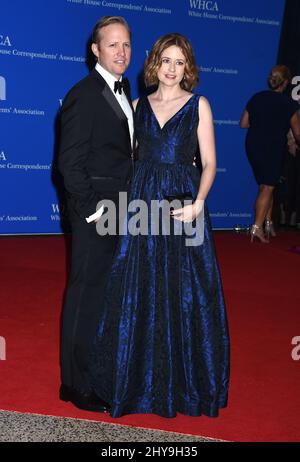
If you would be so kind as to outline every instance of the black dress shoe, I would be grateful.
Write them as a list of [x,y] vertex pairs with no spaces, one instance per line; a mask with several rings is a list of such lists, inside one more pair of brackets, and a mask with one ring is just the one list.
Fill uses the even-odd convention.
[[108,412],[110,407],[109,404],[102,400],[96,395],[94,391],[87,393],[81,393],[76,390],[61,384],[60,391],[60,400],[67,402],[72,402],[77,408],[89,411],[104,412]]

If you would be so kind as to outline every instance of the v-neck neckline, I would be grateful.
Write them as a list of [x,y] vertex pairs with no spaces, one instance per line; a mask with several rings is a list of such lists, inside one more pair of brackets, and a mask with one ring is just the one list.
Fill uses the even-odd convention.
[[161,126],[149,100],[148,96],[146,96],[147,101],[150,109],[160,130],[160,131],[164,131],[163,130],[170,121],[184,108],[195,95],[196,94],[192,94],[188,100],[181,106],[179,110],[172,115],[164,124],[161,128]]

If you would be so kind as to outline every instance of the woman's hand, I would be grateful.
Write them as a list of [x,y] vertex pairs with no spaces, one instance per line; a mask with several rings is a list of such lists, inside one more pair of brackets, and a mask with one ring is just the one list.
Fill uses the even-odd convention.
[[170,212],[172,217],[177,220],[184,222],[191,222],[193,221],[199,216],[203,209],[204,205],[204,200],[197,200],[192,204],[188,205],[174,211]]

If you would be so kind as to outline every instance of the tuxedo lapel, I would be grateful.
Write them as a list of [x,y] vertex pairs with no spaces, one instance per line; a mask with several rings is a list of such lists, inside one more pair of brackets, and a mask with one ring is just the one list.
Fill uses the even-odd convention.
[[130,88],[129,82],[127,78],[125,78],[123,79],[124,85],[124,92],[127,99],[131,108],[131,109],[134,114],[134,111],[132,103]]
[[130,135],[128,124],[127,117],[108,85],[101,75],[94,69],[91,74],[96,78],[100,85],[99,89],[102,93],[102,95],[110,106],[121,123],[126,133],[130,150],[131,150],[131,146]]
[[128,128],[127,118],[125,114],[120,105],[107,84],[106,83],[102,91],[102,94],[115,113],[122,123],[125,122]]
[[[130,87],[129,80],[126,78],[123,79],[124,85],[124,92],[131,108],[133,115],[133,123],[135,119],[135,112],[133,107],[132,102]],[[135,128],[134,126],[133,135],[133,154],[135,160],[136,158],[136,137]]]

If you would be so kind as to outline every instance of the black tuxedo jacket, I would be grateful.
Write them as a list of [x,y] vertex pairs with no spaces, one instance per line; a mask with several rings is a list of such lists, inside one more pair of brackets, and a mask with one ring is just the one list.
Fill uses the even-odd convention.
[[[83,218],[87,217],[95,212],[98,201],[107,195],[128,189],[133,167],[133,152],[132,152],[127,118],[111,90],[99,73],[94,69],[91,74],[76,84],[65,97],[60,113],[61,121],[60,146],[58,161],[58,167],[64,178],[64,182],[72,208]],[[131,106],[130,90],[127,78],[125,92]]]

